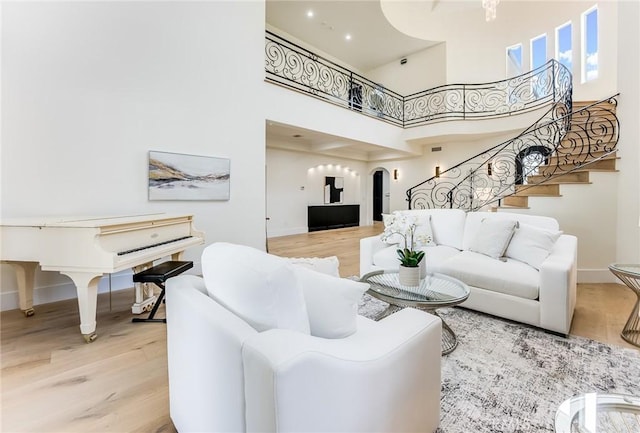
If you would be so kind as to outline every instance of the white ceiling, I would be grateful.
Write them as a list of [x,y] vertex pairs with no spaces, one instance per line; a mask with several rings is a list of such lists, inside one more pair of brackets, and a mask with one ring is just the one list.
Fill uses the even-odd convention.
[[[292,0],[266,0],[266,21],[271,25],[319,49],[365,73],[373,69],[425,49],[439,42],[426,41],[408,36],[395,29],[383,15],[379,0],[344,0],[340,1],[326,0],[322,1]],[[311,18],[307,17],[307,12],[311,10],[315,15]],[[346,34],[351,34],[351,40],[344,39]]]
[[[344,0],[340,1],[326,0],[309,1],[305,0],[266,0],[266,19],[267,23],[318,49],[364,73],[377,67],[405,57],[437,43],[414,38],[401,33],[391,26],[382,13],[379,0]],[[273,122],[266,123],[267,146],[328,155],[365,161],[376,159],[383,155],[387,158],[394,156],[390,149],[363,142],[356,141]],[[310,9],[315,14],[311,19],[306,15]],[[406,153],[394,152],[396,157],[406,156]],[[347,33],[352,36],[351,40],[344,39]]]

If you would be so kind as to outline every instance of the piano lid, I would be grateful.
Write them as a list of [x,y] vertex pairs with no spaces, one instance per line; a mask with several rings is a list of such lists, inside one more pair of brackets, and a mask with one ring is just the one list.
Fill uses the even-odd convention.
[[118,216],[62,216],[40,217],[8,218],[0,220],[0,226],[43,227],[58,227],[89,228],[128,224],[142,223],[168,219],[178,218],[193,217],[186,214],[174,215],[162,213],[151,213],[149,214],[117,215]]

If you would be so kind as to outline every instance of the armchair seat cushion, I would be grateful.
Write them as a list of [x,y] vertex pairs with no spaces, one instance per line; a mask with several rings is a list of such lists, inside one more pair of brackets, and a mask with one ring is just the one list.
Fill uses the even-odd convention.
[[465,282],[470,286],[491,290],[497,292],[533,300],[537,299],[539,295],[539,272],[531,266],[513,259],[498,260],[483,254],[468,251],[464,251],[445,261],[439,271]]

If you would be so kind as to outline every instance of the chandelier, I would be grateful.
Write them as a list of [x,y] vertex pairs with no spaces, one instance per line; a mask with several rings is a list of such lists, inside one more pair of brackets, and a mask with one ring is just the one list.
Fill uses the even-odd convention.
[[498,3],[499,4],[500,0],[482,0],[482,5],[485,10],[485,15],[486,21],[491,21],[495,19],[496,17],[496,12]]

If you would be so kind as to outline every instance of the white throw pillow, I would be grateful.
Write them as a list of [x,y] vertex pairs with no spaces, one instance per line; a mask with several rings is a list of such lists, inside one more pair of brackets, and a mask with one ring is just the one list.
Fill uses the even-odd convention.
[[500,219],[492,219],[484,218],[476,235],[472,240],[469,246],[469,250],[475,252],[483,254],[497,259],[503,256],[507,248],[517,226],[518,222],[514,220]]
[[518,228],[516,229],[507,249],[505,255],[510,258],[526,263],[538,270],[544,261],[548,256],[555,243],[562,234],[562,231],[553,231],[540,228],[526,224],[520,224]]
[[204,249],[202,256],[202,268],[203,276],[209,295],[259,331],[263,331],[274,328],[295,330],[306,334],[310,333],[309,321],[302,289],[299,285],[293,266],[284,259],[247,246],[224,243],[215,243]]
[[319,272],[336,277],[340,277],[339,272],[339,259],[335,256],[329,256],[331,257],[320,258],[316,257],[310,258],[288,258],[287,261],[295,266],[299,266]]
[[423,247],[427,247],[436,246],[432,230],[431,221],[431,215],[425,215],[416,218],[416,228],[414,234],[414,249],[419,249]]
[[311,335],[318,337],[332,339],[343,338],[353,334],[357,329],[357,320],[358,304],[363,295],[369,288],[369,284],[359,282],[347,279],[339,278],[317,272],[301,267],[296,267],[295,272],[303,291],[308,313]]
[[404,241],[403,235],[397,233],[403,229],[398,218],[398,216],[395,212],[391,214],[382,214],[383,222],[385,228],[381,236],[382,241],[388,244],[398,244]]
[[412,225],[415,225],[413,237],[413,249],[417,249],[428,246],[435,246],[431,224],[431,215],[427,214],[422,214],[418,215],[414,214],[395,211],[391,214],[382,214],[385,229],[381,236],[382,241],[388,244],[397,244],[401,247],[405,248],[405,237],[407,242],[411,242],[410,235],[410,229]]

